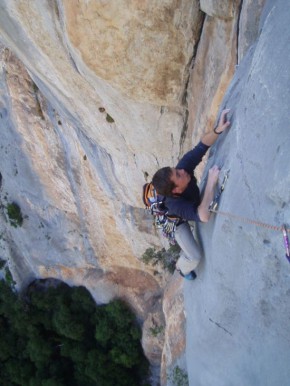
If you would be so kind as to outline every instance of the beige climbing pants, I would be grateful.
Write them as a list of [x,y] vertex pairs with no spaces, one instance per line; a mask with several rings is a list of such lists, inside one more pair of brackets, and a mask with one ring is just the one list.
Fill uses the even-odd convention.
[[181,271],[183,275],[186,275],[196,268],[200,261],[202,256],[202,252],[200,247],[195,239],[189,224],[187,221],[177,226],[175,233],[175,238],[177,242],[181,249],[180,256],[176,264],[176,268]]

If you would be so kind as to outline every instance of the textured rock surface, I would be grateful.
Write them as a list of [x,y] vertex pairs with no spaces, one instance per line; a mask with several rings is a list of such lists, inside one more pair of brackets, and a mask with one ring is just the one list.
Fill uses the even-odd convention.
[[[171,281],[164,291],[163,305],[163,309],[166,321],[165,343],[162,355],[162,364],[160,377],[161,381],[161,384],[166,384],[172,365],[177,363],[176,361],[180,362],[180,358],[182,358],[186,347],[185,333],[186,327],[186,317],[184,309],[183,280],[178,273],[175,273]],[[183,367],[184,363],[182,363]]]
[[[189,374],[189,384],[202,386],[251,385],[288,385],[290,373],[288,362],[290,350],[289,318],[290,314],[289,297],[290,290],[289,277],[290,268],[285,256],[282,233],[217,214],[210,223],[200,227],[206,257],[200,267],[197,281],[185,285],[185,301],[187,317],[187,367]],[[227,135],[220,139],[209,159],[209,166],[216,162],[224,164],[224,169],[230,168],[230,177],[222,197],[220,210],[278,226],[285,222],[289,225],[290,212],[289,145],[290,56],[288,47],[290,39],[289,20],[290,14],[283,1],[277,1],[266,18],[257,44],[245,57],[238,69],[224,102],[232,108],[232,126]]]
[[175,0],[163,1],[155,0],[150,2],[130,1],[106,2],[100,1],[80,2],[76,0],[64,0],[62,10],[68,38],[75,52],[94,74],[107,81],[134,100],[148,101],[154,104],[166,106],[180,104],[188,77],[188,67],[194,52],[194,47],[199,36],[199,29],[201,18],[198,1],[179,1]]
[[[283,332],[278,330],[278,321],[287,331],[286,320],[289,315],[285,295],[289,289],[282,269],[287,263],[278,259],[281,237],[272,238],[264,232],[255,233],[226,219],[218,218],[200,229],[206,248],[206,258],[195,283],[185,283],[175,276],[166,289],[163,304],[162,295],[169,276],[161,273],[160,267],[149,267],[138,260],[148,246],[161,245],[162,241],[152,230],[150,217],[145,215],[140,198],[140,188],[159,166],[174,165],[181,154],[192,146],[203,132],[211,129],[227,88],[235,72],[237,61],[245,58],[236,72],[235,81],[223,103],[233,107],[233,127],[225,139],[221,138],[210,159],[230,167],[234,174],[224,195],[228,210],[237,209],[232,197],[241,197],[240,211],[249,216],[263,214],[264,221],[286,221],[285,212],[289,205],[289,179],[277,169],[286,153],[287,135],[287,110],[289,76],[288,35],[282,31],[287,15],[281,0],[274,6],[269,0],[262,14],[266,24],[257,27],[264,1],[237,1],[225,9],[226,2],[202,1],[201,6],[206,15],[198,12],[197,1],[153,1],[149,6],[137,1],[126,2],[86,1],[6,1],[0,4],[0,36],[2,42],[0,68],[0,106],[1,204],[0,239],[1,257],[7,259],[18,283],[24,285],[36,277],[55,277],[73,285],[83,284],[91,291],[97,302],[106,302],[115,297],[126,298],[144,324],[143,346],[153,365],[158,369],[164,339],[161,379],[165,384],[168,371],[176,364],[185,367],[185,329],[187,325],[187,368],[191,384],[210,385],[245,384],[258,385],[256,369],[271,359],[264,347],[259,365],[252,364],[258,355],[250,341],[261,343],[263,332],[271,337],[268,347],[279,357],[283,350],[289,354],[282,340]],[[21,229],[9,226],[6,207],[12,200],[19,204],[25,217]],[[288,377],[282,359],[269,376],[271,382],[279,372],[278,383]],[[219,353],[229,360],[227,369],[238,368],[237,375],[225,372]],[[284,139],[270,137],[274,127],[284,128]],[[263,161],[274,177],[271,185],[263,167]],[[274,321],[272,314],[278,315],[277,303],[285,315]],[[258,331],[251,323],[256,317],[263,329]],[[165,331],[151,335],[162,323],[166,325]],[[245,54],[256,39],[260,39],[256,48]],[[266,161],[260,153],[261,147],[269,156]],[[257,294],[254,304],[249,306],[252,294]],[[184,312],[183,285],[185,290],[186,313]],[[260,180],[257,192],[251,185]],[[272,345],[277,337],[277,351]],[[267,371],[263,367],[265,384]],[[290,338],[284,333],[285,343]],[[269,252],[263,261],[265,249]]]
[[[103,195],[103,188],[90,157],[99,159],[96,147],[86,146],[87,139],[62,117],[56,111],[43,96],[19,61],[6,49],[1,50],[1,90],[0,101],[1,143],[0,147],[2,180],[0,193],[1,207],[0,243],[1,259],[8,259],[11,271],[18,284],[24,286],[36,277],[52,277],[61,279],[72,285],[85,285],[99,303],[106,302],[117,296],[129,302],[141,321],[146,319],[150,311],[162,318],[161,289],[167,276],[153,275],[153,269],[149,269],[135,257],[133,258],[131,249],[116,230],[116,220],[109,208],[107,213],[101,211],[97,197]],[[11,227],[7,213],[7,205],[15,201],[21,208],[24,219],[23,225],[17,228]],[[151,352],[159,353],[159,362],[161,356],[160,341],[155,339],[155,343],[148,351],[148,356],[151,360]],[[131,216],[139,216],[140,228],[136,226],[136,230],[146,229],[146,221],[141,225],[143,211],[135,209]],[[104,208],[109,206],[103,196],[100,205],[104,204]],[[107,248],[114,254],[108,253]]]
[[201,0],[200,2],[200,6],[201,10],[210,16],[225,19],[229,19],[233,18],[235,11],[236,6],[239,1],[235,0]]
[[237,62],[237,30],[239,14],[238,2],[237,3],[233,17],[229,20],[206,16],[203,27],[191,75],[188,89],[189,117],[188,125],[189,129],[186,136],[185,142],[188,148],[200,138],[202,132],[206,132],[212,130],[222,99],[235,71],[235,66]]
[[[3,64],[4,73],[7,72],[7,89],[12,96],[13,114],[20,115],[12,119],[17,123],[21,122],[20,129],[16,123],[15,131],[22,130],[19,135],[24,138],[22,150],[32,156],[30,175],[38,180],[39,186],[33,189],[44,190],[59,211],[51,230],[59,240],[50,242],[52,247],[64,244],[63,234],[70,235],[70,243],[80,245],[78,238],[85,237],[82,233],[91,233],[89,242],[80,253],[90,255],[91,263],[111,270],[113,266],[142,267],[135,257],[140,257],[149,243],[159,243],[158,238],[140,232],[150,229],[143,221],[144,212],[137,207],[140,203],[140,187],[156,168],[158,153],[164,151],[160,158],[175,158],[179,152],[179,131],[183,123],[182,108],[177,111],[164,109],[144,103],[140,104],[127,99],[103,81],[93,76],[91,71],[82,63],[84,72],[80,75],[76,68],[68,47],[64,42],[66,38],[60,20],[60,15],[52,3],[17,2],[5,6],[1,4],[2,37],[25,63],[41,91],[35,91],[33,83],[27,75],[23,83],[30,87],[31,98],[26,101],[25,90],[20,84],[15,86],[11,80],[20,69],[10,69],[11,63]],[[33,202],[33,207],[42,204],[47,205],[41,195],[35,193],[37,203]],[[73,222],[83,235],[77,237],[73,233]],[[66,260],[58,255],[59,251],[54,254],[54,261]],[[47,112],[43,95],[48,96]],[[108,113],[116,122],[107,122]],[[17,100],[19,95],[23,95],[23,103]],[[35,119],[31,116],[34,108],[36,115]],[[20,175],[24,181],[26,177],[24,172]],[[100,112],[98,108],[105,108],[106,112]],[[63,230],[62,234],[57,230],[60,226]],[[36,107],[27,107],[32,102]],[[46,125],[52,128],[45,131]],[[153,142],[151,132],[155,133]],[[163,133],[166,126],[167,134]],[[4,176],[5,183],[9,180]],[[9,100],[3,102],[9,105]]]
[[[160,302],[161,290],[167,280],[167,275],[152,275],[156,268],[149,268],[138,260],[149,245],[160,245],[159,237],[152,232],[152,219],[145,216],[140,197],[140,188],[161,163],[175,163],[182,146],[181,132],[186,120],[186,108],[181,105],[202,18],[194,1],[156,3],[152,9],[133,1],[129,8],[120,4],[103,6],[104,2],[98,3],[101,9],[97,24],[91,25],[97,17],[92,8],[97,2],[45,2],[7,1],[0,4],[1,41],[24,63],[29,73],[10,51],[3,47],[1,52],[1,171],[3,178],[1,197],[2,206],[1,238],[2,258],[7,259],[15,278],[20,285],[25,285],[36,277],[52,277],[62,279],[73,285],[83,284],[91,291],[97,302],[106,302],[117,296],[128,300],[141,320],[145,320],[149,311],[148,326],[152,312],[163,318]],[[5,208],[12,200],[19,204],[25,219],[22,228],[13,229],[9,224]],[[118,30],[115,36],[122,37],[123,51],[127,44],[129,57],[119,57],[117,69],[115,50],[122,40],[114,40],[110,34],[116,21]],[[161,359],[160,341],[151,349],[144,339],[143,343],[155,365],[158,350]],[[98,24],[108,26],[106,42],[99,38]],[[82,22],[75,22],[75,6],[81,7]],[[92,46],[99,54],[92,63]],[[119,22],[117,12],[121,12],[123,24]],[[148,40],[141,50],[143,37]]]
[[242,2],[242,6],[240,14],[239,27],[238,57],[238,63],[240,63],[243,57],[249,48],[258,37],[259,33],[259,23],[261,15],[265,2],[265,0],[245,0]]

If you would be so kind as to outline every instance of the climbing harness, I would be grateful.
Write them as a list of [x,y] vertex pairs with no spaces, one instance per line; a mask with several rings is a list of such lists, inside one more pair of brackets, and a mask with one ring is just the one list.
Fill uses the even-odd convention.
[[290,233],[290,228],[287,228],[286,225],[278,226],[273,225],[258,221],[241,216],[237,215],[227,212],[219,210],[218,208],[220,197],[225,188],[225,184],[229,177],[229,170],[227,170],[224,177],[222,184],[217,194],[214,199],[209,206],[208,210],[211,212],[222,216],[231,218],[245,223],[252,224],[256,226],[278,231],[283,233],[283,237],[286,253],[286,258],[290,264],[290,246],[289,242],[288,233]]
[[153,216],[153,223],[156,229],[162,229],[162,233],[164,237],[168,239],[169,243],[172,245],[176,244],[175,237],[175,233],[177,225],[181,224],[181,220],[179,217],[168,215],[168,210],[165,204],[165,197],[158,195],[151,181],[150,183],[146,183],[143,187],[143,201],[145,205],[145,209],[150,211]]
[[174,217],[166,216],[166,219],[163,225],[162,229],[162,233],[164,237],[166,237],[171,245],[175,245],[176,243],[175,237],[175,233],[177,225],[179,225],[181,220],[178,218]]

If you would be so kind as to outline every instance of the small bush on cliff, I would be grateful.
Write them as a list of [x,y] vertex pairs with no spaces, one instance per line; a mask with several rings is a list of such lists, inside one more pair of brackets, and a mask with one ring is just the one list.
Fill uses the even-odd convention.
[[160,249],[162,250],[157,251],[153,248],[148,248],[142,256],[141,260],[146,264],[152,264],[152,266],[156,266],[157,264],[161,264],[161,267],[165,270],[166,270],[172,274],[174,273],[175,267],[176,262],[179,256],[180,251],[180,247],[176,244],[177,245],[173,245],[167,250],[165,250],[165,248]]
[[123,302],[116,300],[107,305],[97,307],[89,292],[83,287],[77,287],[71,288],[64,284],[46,289],[42,287],[31,286],[23,298],[18,297],[4,281],[0,281],[0,385],[36,385],[55,385],[59,386],[66,385],[93,385],[111,386],[144,385],[143,380],[147,378],[148,364],[144,356],[140,342],[141,333],[132,313]]
[[188,377],[187,373],[182,369],[178,366],[176,366],[171,372],[169,376],[168,375],[168,380],[171,381],[174,386],[189,386]]
[[114,123],[114,119],[108,114],[107,113],[106,118],[107,122],[112,123]]
[[22,226],[23,221],[23,217],[21,211],[21,209],[17,203],[13,202],[12,203],[8,203],[6,207],[8,217],[9,217],[10,224],[15,227],[20,226]]
[[164,326],[160,325],[161,326],[157,326],[150,328],[150,333],[151,331],[152,336],[156,337],[160,334],[164,332]]

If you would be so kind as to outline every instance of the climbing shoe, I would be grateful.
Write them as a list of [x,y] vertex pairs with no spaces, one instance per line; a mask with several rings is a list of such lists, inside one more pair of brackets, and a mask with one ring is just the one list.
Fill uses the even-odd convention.
[[182,275],[181,276],[188,280],[192,280],[196,279],[197,276],[194,270],[191,271],[191,272],[185,275],[180,271],[178,272]]

